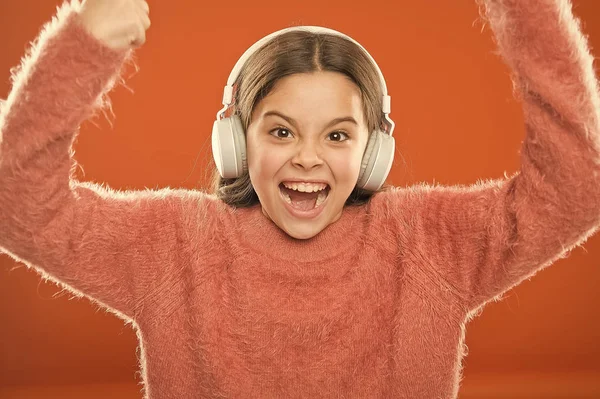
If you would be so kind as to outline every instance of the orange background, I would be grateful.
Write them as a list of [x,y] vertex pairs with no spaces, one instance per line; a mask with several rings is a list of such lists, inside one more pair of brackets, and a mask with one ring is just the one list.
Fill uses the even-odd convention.
[[[304,1],[292,2],[266,0],[254,1],[203,2],[195,0],[150,1],[152,26],[148,32],[146,45],[137,52],[139,71],[128,70],[128,85],[135,93],[118,86],[111,96],[116,117],[112,128],[104,118],[85,123],[76,146],[76,157],[86,172],[79,179],[106,183],[116,189],[155,187],[205,187],[207,172],[212,165],[210,132],[228,74],[241,53],[260,37],[281,28],[297,24],[323,25],[345,32],[363,44],[372,54],[384,72],[392,99],[396,141],[399,152],[388,182],[401,187],[422,181],[446,184],[472,184],[479,178],[498,178],[519,170],[518,152],[524,135],[521,107],[512,96],[508,70],[495,54],[490,32],[477,22],[478,10],[474,0],[389,2],[384,0],[345,2]],[[468,348],[460,397],[600,397],[600,237],[594,236],[584,246],[508,293],[503,301],[489,304],[482,315],[469,323],[466,338]],[[0,258],[0,397],[5,398],[140,398],[135,332],[120,320],[93,307],[88,300],[74,300],[3,254]],[[9,91],[10,68],[18,64],[28,42],[35,38],[42,24],[54,14],[58,0],[4,0],[0,2],[0,97],[5,98]],[[600,47],[600,1],[574,0],[575,12],[582,19],[592,47]]]

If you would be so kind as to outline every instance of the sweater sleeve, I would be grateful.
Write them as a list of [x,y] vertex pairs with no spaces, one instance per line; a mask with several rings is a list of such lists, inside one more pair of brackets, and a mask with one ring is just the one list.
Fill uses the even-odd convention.
[[57,283],[78,296],[85,295],[101,305],[130,318],[135,318],[145,299],[159,284],[157,274],[161,269],[168,270],[175,256],[177,240],[176,217],[180,199],[185,197],[172,190],[129,192],[118,192],[102,186],[77,181],[70,177],[76,166],[71,148],[81,123],[109,101],[104,97],[119,76],[120,69],[130,54],[113,50],[94,38],[78,21],[78,1],[60,6],[56,16],[46,24],[19,67],[13,72],[13,87],[0,112],[0,250],[37,271],[45,278]]
[[485,181],[469,187],[418,186],[408,190],[405,205],[414,210],[409,219],[418,240],[416,250],[420,259],[427,259],[425,272],[443,292],[453,292],[466,313],[479,309],[483,305],[562,257],[596,231],[600,217],[599,150],[599,91],[587,43],[573,14],[569,0],[480,0],[481,8],[494,34],[500,53],[511,70],[516,93],[522,101],[526,132],[520,154],[521,166],[518,173],[504,179]]

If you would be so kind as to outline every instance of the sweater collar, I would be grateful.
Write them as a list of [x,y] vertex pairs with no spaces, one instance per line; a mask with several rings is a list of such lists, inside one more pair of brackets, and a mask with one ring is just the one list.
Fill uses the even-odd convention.
[[345,207],[340,218],[328,226],[315,236],[309,239],[302,240],[296,239],[290,236],[262,213],[261,204],[252,207],[233,210],[234,220],[238,241],[245,248],[258,254],[262,254],[274,259],[304,263],[325,261],[345,253],[347,255],[354,252],[359,247],[358,243],[361,239],[364,233],[365,220],[366,214],[364,206],[357,206]]

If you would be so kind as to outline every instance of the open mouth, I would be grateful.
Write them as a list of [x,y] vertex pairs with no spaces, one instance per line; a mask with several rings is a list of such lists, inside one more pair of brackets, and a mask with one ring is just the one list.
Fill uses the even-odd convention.
[[327,198],[331,187],[328,184],[324,189],[314,192],[305,192],[286,187],[282,182],[279,186],[280,193],[284,201],[294,209],[301,212],[309,212],[314,210],[320,208]]

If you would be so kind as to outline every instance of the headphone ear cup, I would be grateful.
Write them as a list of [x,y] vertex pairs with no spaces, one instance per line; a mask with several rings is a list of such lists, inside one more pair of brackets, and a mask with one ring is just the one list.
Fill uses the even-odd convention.
[[246,141],[244,132],[241,121],[238,115],[232,115],[232,116],[215,121],[213,125],[212,134],[212,147],[213,157],[218,170],[222,178],[235,178],[239,177],[247,170],[246,151]]
[[371,191],[377,191],[384,183],[391,169],[394,157],[395,145],[395,139],[390,135],[379,130],[375,130],[370,136],[363,157],[360,171],[357,183],[357,187]]
[[240,117],[237,115],[232,115],[232,128],[234,132],[234,139],[236,143],[236,159],[238,164],[241,165],[241,171],[238,176],[238,177],[244,174],[248,170],[247,163],[247,146],[245,133]]

